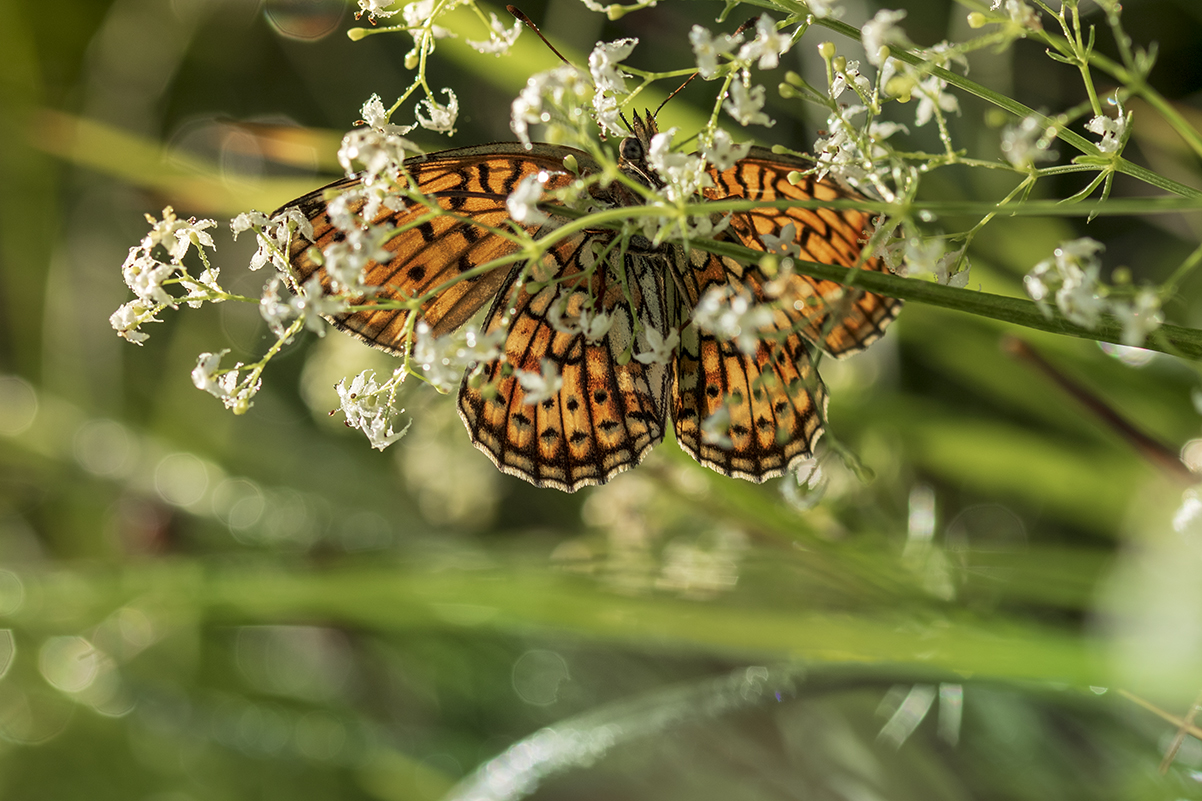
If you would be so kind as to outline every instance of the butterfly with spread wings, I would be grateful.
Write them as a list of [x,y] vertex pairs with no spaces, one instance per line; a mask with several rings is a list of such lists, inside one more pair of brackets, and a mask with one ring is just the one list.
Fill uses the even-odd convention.
[[[458,409],[474,444],[503,471],[540,486],[569,491],[602,483],[639,463],[664,436],[670,415],[678,442],[695,460],[717,472],[758,482],[783,474],[810,456],[823,430],[827,397],[815,364],[818,349],[837,358],[858,352],[878,338],[900,309],[900,301],[839,284],[798,275],[768,276],[759,267],[673,243],[659,244],[607,228],[586,229],[557,240],[538,259],[476,269],[519,252],[520,242],[497,232],[514,225],[505,202],[527,175],[542,179],[544,199],[601,169],[585,152],[562,146],[510,143],[455,149],[406,159],[403,172],[427,200],[395,210],[380,208],[368,225],[390,224],[400,230],[383,246],[391,256],[367,264],[366,281],[379,301],[431,296],[416,312],[434,337],[451,333],[491,303],[483,321],[483,334],[504,331],[502,353],[469,369],[459,389]],[[730,215],[717,238],[767,253],[770,241],[793,233],[792,252],[802,260],[881,271],[883,263],[862,253],[871,225],[865,211],[795,208],[762,208]],[[757,147],[728,169],[708,168],[712,186],[701,191],[706,200],[835,200],[853,196],[830,183],[807,178],[794,185],[787,177],[807,164]],[[301,198],[276,213],[295,207],[314,224],[313,242],[294,237],[288,254],[297,285],[317,274],[327,292],[332,287],[319,252],[346,236],[331,222],[326,203],[332,194],[358,185],[351,177]],[[693,312],[714,288],[772,310],[750,345],[721,337],[692,322]],[[357,310],[331,317],[329,322],[381,349],[403,356],[411,346],[409,312],[364,301]],[[641,186],[658,191],[664,184],[646,162],[656,122],[651,114],[636,120],[619,146],[619,170]],[[622,182],[590,184],[593,204],[613,208],[641,205],[644,198]],[[570,221],[545,204],[549,220],[519,224],[536,240]],[[547,374],[548,368],[563,381],[537,390],[522,382],[523,374]],[[563,321],[605,319],[604,331]],[[570,156],[577,175],[564,167]]]

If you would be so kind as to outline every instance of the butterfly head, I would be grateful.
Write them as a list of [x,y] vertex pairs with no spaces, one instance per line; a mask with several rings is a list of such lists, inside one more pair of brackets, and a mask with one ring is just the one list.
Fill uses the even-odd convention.
[[653,113],[647,110],[642,118],[636,113],[633,118],[633,124],[627,123],[630,135],[623,138],[619,145],[619,168],[627,175],[646,186],[659,187],[662,183],[649,167],[646,160],[650,149],[652,137],[659,133]]

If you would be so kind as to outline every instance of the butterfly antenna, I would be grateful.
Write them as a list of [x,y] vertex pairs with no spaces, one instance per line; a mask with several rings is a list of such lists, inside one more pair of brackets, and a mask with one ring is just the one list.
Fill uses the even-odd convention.
[[695,72],[688,78],[663,101],[656,109],[652,116],[653,117],[657,117],[659,112],[664,106],[687,86],[693,80],[698,77],[699,72]]
[[534,32],[550,50],[566,64],[573,67],[572,63],[556,49],[541,32],[535,23],[523,12],[514,5],[507,5],[506,8],[509,13],[524,24]]

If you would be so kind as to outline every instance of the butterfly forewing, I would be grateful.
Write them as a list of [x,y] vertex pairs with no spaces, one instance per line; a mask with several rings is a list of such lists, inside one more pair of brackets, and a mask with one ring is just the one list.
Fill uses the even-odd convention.
[[[488,314],[485,331],[508,330],[504,358],[485,363],[463,383],[458,408],[475,444],[502,470],[538,484],[570,491],[602,482],[638,463],[664,435],[668,364],[645,364],[631,356],[649,350],[645,330],[652,329],[665,336],[667,315],[661,281],[666,268],[657,256],[612,251],[600,262],[595,252],[605,250],[598,234],[580,234],[550,251],[561,266],[549,282],[531,285],[515,282],[505,289]],[[548,366],[563,379],[560,390],[534,403],[513,370],[542,375]],[[578,329],[582,310],[592,319],[597,313],[608,315],[610,323],[605,334],[595,338]]]
[[[870,229],[868,214],[854,210],[793,208],[764,208],[732,215],[726,237],[755,250],[766,250],[765,236],[779,237],[791,223],[802,260],[879,271],[887,270],[880,260],[861,256]],[[798,314],[796,326],[805,337],[833,356],[844,356],[860,351],[877,339],[900,309],[901,301],[832,282],[796,275],[789,280],[787,291]],[[806,163],[754,147],[750,155],[725,171],[710,171],[716,186],[705,191],[710,199],[740,197],[756,200],[834,200],[855,197],[835,186],[807,176],[794,186],[788,179],[790,172],[807,168]]]
[[[395,256],[389,260],[367,264],[365,284],[381,288],[374,298],[385,300],[406,300],[439,290],[421,306],[421,316],[436,337],[454,330],[496,297],[512,270],[512,265],[501,265],[491,271],[478,269],[517,250],[518,245],[511,239],[493,233],[489,229],[510,230],[506,199],[524,176],[547,172],[547,190],[566,185],[575,178],[564,171],[563,160],[568,154],[587,164],[588,156],[573,149],[542,145],[529,152],[517,144],[458,149],[406,160],[405,167],[415,187],[428,197],[428,205],[408,199],[400,212],[382,208],[369,225],[395,227],[399,231],[383,247]],[[302,284],[316,271],[328,292],[331,284],[314,254],[346,238],[333,224],[324,209],[329,195],[355,187],[358,179],[346,179],[300,199],[295,204],[314,224],[314,243],[294,236],[289,255],[298,280]],[[403,353],[406,311],[384,308],[341,315],[331,321],[382,349]],[[349,207],[356,214],[365,206],[361,200]],[[526,226],[534,234],[538,226]]]

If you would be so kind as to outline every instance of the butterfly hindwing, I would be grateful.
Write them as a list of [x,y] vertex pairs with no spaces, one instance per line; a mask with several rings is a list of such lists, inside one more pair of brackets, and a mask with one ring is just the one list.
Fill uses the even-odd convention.
[[[551,252],[561,265],[551,280],[532,285],[515,281],[501,293],[485,321],[485,333],[505,329],[504,358],[482,364],[466,377],[459,397],[459,411],[475,443],[501,470],[540,485],[573,491],[583,486],[598,484],[635,465],[664,437],[669,364],[645,364],[632,356],[648,351],[646,329],[665,335],[667,315],[662,288],[664,267],[654,255],[615,252],[597,262],[598,236],[585,233],[563,242]],[[548,369],[563,380],[561,389],[534,403],[514,371],[542,374]],[[596,339],[570,328],[583,309],[590,318],[599,312],[610,317],[609,329]]]
[[[771,324],[757,332],[750,353],[744,351],[736,339],[722,340],[690,323],[684,330],[674,372],[671,406],[676,436],[682,448],[700,463],[723,474],[759,482],[782,474],[810,455],[823,430],[827,396],[814,362],[814,347],[795,328],[793,318],[778,309]],[[729,259],[694,251],[689,254],[694,275],[709,279],[697,284],[702,293],[711,286],[733,285],[743,292],[755,292],[759,301],[765,300],[760,286],[740,264]]]

